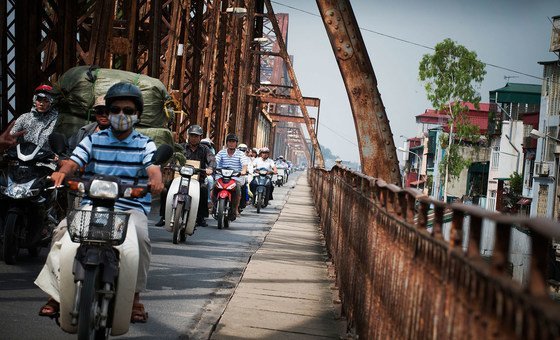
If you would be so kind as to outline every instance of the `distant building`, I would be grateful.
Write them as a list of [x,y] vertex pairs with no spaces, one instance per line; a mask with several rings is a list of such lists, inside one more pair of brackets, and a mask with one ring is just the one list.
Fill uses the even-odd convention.
[[[525,210],[531,200],[527,199],[514,202],[506,202],[503,197],[504,189],[513,174],[517,173],[523,176],[525,167],[525,152],[531,153],[531,148],[535,145],[526,139],[529,135],[539,111],[541,86],[533,84],[508,83],[503,87],[489,92],[490,104],[490,123],[488,135],[490,139],[490,165],[488,183],[487,203],[486,208],[490,210],[495,210],[505,212],[517,212],[522,204]],[[525,192],[528,194],[530,185]]]

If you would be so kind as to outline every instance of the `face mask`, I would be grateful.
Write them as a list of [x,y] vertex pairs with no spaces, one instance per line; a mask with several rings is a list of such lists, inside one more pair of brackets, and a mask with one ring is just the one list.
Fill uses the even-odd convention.
[[136,122],[138,122],[138,115],[125,115],[123,112],[118,114],[109,114],[109,120],[112,127],[114,131],[119,132],[124,132],[128,130],[133,127]]

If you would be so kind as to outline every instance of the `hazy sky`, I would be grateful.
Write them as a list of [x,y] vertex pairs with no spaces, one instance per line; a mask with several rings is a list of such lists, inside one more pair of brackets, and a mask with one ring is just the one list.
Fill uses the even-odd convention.
[[[549,49],[551,30],[550,16],[560,15],[560,0],[496,0],[492,1],[396,0],[391,1],[361,0],[351,2],[379,84],[379,88],[390,122],[396,146],[403,144],[402,135],[409,137],[416,135],[418,131],[414,116],[431,107],[422,85],[418,79],[418,65],[422,56],[434,51],[367,31],[373,31],[432,47],[446,38],[450,38],[476,52],[483,62],[537,76],[537,79],[487,65],[487,74],[480,90],[483,102],[488,102],[488,91],[505,86],[505,76],[518,76],[509,82],[541,84],[542,68],[537,62],[557,58]],[[319,15],[315,0],[274,0],[273,5],[276,13],[289,13],[288,52],[294,56],[294,67],[303,95],[321,98],[320,122],[318,137],[319,141],[345,160],[359,161],[355,129],[346,91],[321,18],[281,5],[283,4]]]

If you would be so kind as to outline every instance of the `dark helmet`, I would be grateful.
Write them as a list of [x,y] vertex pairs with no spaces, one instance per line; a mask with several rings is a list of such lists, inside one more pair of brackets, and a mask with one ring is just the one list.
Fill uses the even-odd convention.
[[226,137],[226,142],[232,140],[236,141],[237,142],[238,142],[238,138],[236,134],[232,133],[229,133]]
[[133,101],[139,113],[142,113],[144,104],[142,93],[138,87],[130,83],[123,82],[119,82],[111,86],[108,90],[105,96],[106,105],[109,106],[114,101],[118,99],[129,99]]
[[203,130],[201,126],[194,124],[196,125],[191,125],[187,130],[187,134],[192,134],[201,136],[202,134],[203,136]]

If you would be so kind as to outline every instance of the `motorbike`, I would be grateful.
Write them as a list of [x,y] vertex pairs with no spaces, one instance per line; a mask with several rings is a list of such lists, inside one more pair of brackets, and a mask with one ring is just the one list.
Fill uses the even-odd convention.
[[257,213],[260,213],[261,208],[265,208],[268,204],[268,199],[269,195],[268,191],[268,187],[271,182],[272,173],[266,169],[259,169],[256,173],[254,179],[256,182],[256,188],[254,194],[254,206],[256,207]]
[[[148,192],[148,187],[135,184],[124,184],[118,177],[101,175],[95,175],[88,179],[67,180],[68,190],[80,197],[87,197],[90,204],[80,207],[72,207],[69,211],[67,217],[68,232],[64,234],[59,247],[60,268],[59,275],[59,292],[60,312],[58,320],[60,327],[68,333],[78,333],[78,339],[105,339],[110,335],[121,335],[128,332],[135,291],[139,260],[138,242],[135,228],[128,228],[129,212],[115,210],[115,203],[120,198],[137,198],[145,196]],[[172,148],[165,145],[157,150],[153,157],[153,164],[162,165],[172,154]]]
[[4,156],[2,162],[2,173],[0,177],[0,222],[1,254],[6,264],[15,264],[20,250],[26,248],[30,256],[37,256],[40,248],[48,246],[52,236],[52,232],[58,223],[63,214],[63,208],[58,204],[56,188],[50,186],[49,175],[56,170],[55,152],[29,142],[23,142],[9,149]]
[[278,167],[278,174],[276,175],[276,179],[275,183],[277,187],[283,186],[287,181],[287,169]]
[[231,208],[231,204],[233,192],[236,190],[237,183],[234,177],[237,177],[241,174],[233,169],[222,168],[220,169],[216,169],[216,174],[221,175],[215,182],[215,187],[217,191],[216,196],[217,201],[214,216],[218,223],[218,229],[229,228],[229,211]]
[[179,175],[174,178],[168,191],[165,212],[165,229],[173,233],[173,243],[186,242],[187,235],[191,236],[194,232],[200,196],[200,185],[197,174],[204,170],[191,165],[187,164],[184,166],[173,166],[173,170]]

